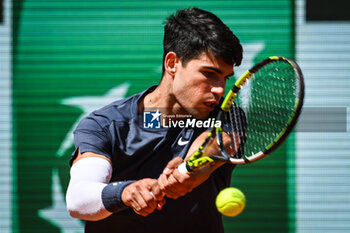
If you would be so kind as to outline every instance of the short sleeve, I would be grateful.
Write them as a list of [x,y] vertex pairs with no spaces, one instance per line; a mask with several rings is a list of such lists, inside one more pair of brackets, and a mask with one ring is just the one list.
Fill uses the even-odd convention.
[[102,127],[98,121],[99,120],[91,116],[88,116],[81,121],[74,132],[74,140],[76,151],[79,147],[81,153],[87,152],[91,152],[106,156],[109,159],[111,159],[112,151],[111,139],[110,134],[108,131],[108,126]]

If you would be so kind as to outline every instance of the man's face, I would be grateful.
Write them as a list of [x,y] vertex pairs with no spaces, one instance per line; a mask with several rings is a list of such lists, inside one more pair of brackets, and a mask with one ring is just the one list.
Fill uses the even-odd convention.
[[201,56],[188,62],[184,67],[180,60],[174,77],[173,89],[172,91],[179,105],[184,109],[186,113],[191,115],[199,119],[204,119],[208,117],[210,111],[212,111],[219,103],[220,98],[224,95],[226,82],[229,77],[233,75],[233,66],[226,63],[221,59],[216,59],[203,52]]

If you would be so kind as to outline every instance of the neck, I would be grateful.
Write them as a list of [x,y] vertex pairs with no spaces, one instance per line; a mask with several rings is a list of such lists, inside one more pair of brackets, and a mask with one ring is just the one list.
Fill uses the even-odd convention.
[[[172,92],[172,80],[164,76],[161,82],[154,91],[148,94],[141,100],[139,104],[139,108],[140,112],[147,111],[155,111],[159,110],[162,114],[166,115],[170,115],[179,116],[187,115],[186,111],[180,106]],[[182,117],[174,117],[177,118],[184,118]]]

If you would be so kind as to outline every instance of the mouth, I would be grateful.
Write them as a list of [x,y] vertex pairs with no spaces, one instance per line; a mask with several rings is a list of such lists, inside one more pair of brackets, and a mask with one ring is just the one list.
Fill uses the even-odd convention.
[[213,111],[215,108],[219,103],[218,101],[207,101],[209,102],[204,102],[204,105],[211,111]]

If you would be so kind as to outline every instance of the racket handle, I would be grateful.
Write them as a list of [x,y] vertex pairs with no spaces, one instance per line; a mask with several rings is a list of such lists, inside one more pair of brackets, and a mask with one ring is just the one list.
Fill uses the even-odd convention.
[[185,174],[189,172],[186,166],[186,162],[182,162],[184,163],[181,163],[178,167],[179,172],[183,174]]

